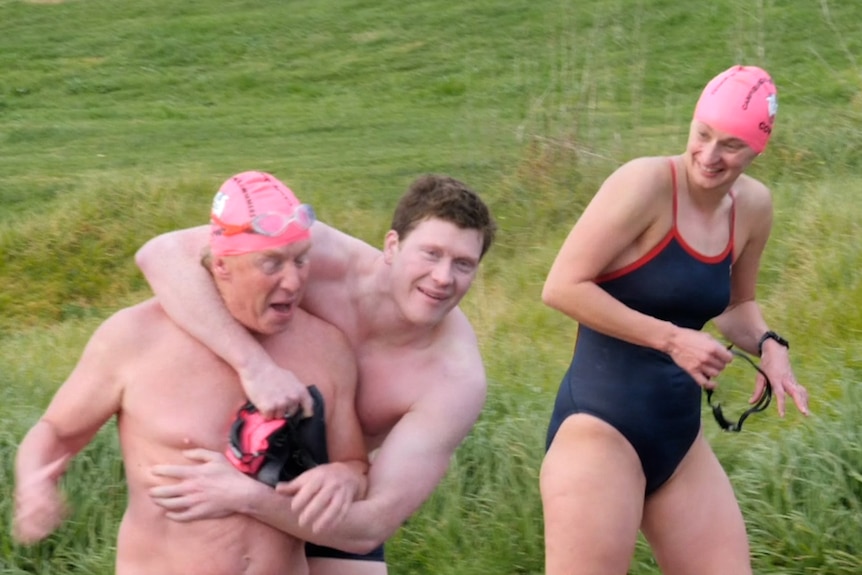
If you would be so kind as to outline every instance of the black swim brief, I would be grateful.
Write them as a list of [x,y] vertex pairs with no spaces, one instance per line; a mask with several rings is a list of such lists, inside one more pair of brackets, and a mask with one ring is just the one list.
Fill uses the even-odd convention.
[[337,549],[316,545],[307,541],[305,546],[306,556],[309,558],[317,557],[322,558],[327,558],[381,562],[385,562],[384,551],[384,545],[381,545],[367,554],[357,554],[345,552]]

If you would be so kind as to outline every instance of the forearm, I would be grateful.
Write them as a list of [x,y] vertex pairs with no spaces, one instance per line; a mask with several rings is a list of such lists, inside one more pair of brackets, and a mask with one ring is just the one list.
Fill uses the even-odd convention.
[[136,261],[145,276],[163,309],[171,319],[241,373],[257,361],[267,361],[268,357],[254,338],[232,317],[223,304],[209,273],[200,262],[201,251],[207,242],[207,229],[203,227],[165,234],[147,242],[136,255]]
[[314,543],[338,549],[349,553],[362,554],[369,553],[393,536],[404,520],[396,518],[390,518],[380,506],[378,501],[371,500],[355,501],[351,506],[346,518],[325,534],[319,534],[308,540]]
[[302,525],[299,520],[300,511],[294,511],[291,507],[292,497],[284,495],[262,483],[255,481],[255,486],[249,493],[245,504],[237,511],[299,539],[321,545],[355,553],[365,553],[379,545],[377,536],[373,531],[376,527],[373,515],[369,513],[370,509],[363,509],[363,501],[354,501],[346,518],[336,526],[319,532],[314,531],[311,525]]
[[[388,540],[422,505],[432,494],[445,474],[454,448],[440,446],[425,439],[435,426],[428,426],[399,430],[416,436],[406,437],[393,431],[378,453],[369,470],[367,497],[352,504],[346,517],[329,534],[333,539],[332,547],[355,553],[367,553]],[[440,435],[445,435],[448,431],[441,431]]]
[[739,348],[749,353],[758,354],[758,344],[760,337],[769,329],[755,300],[749,300],[729,307],[724,313],[714,319],[714,323],[723,336]]
[[299,523],[299,514],[291,509],[291,497],[279,493],[271,487],[261,482],[254,480],[247,493],[247,499],[237,512],[251,517],[285,533],[304,540],[313,535],[311,528],[304,529]]
[[[354,492],[358,493],[369,485],[367,499],[351,501],[344,514],[337,521],[319,529],[303,527],[302,523],[311,523],[308,519],[302,522],[302,509],[295,509],[299,501],[307,498],[302,493],[303,483],[314,485],[318,480],[303,481],[314,473],[310,471],[289,483],[278,484],[276,491],[281,497],[280,501],[271,498],[271,493],[264,493],[241,511],[271,526],[313,543],[353,553],[368,553],[389,538],[429,495],[437,481],[436,473],[432,476],[423,472],[399,474],[396,482],[381,477],[366,479],[364,474],[353,478]],[[339,465],[344,471],[345,467],[341,462],[327,465]],[[355,469],[348,465],[349,473],[355,474]]]
[[563,313],[580,323],[607,335],[635,344],[666,352],[670,349],[675,335],[679,328],[673,324],[636,311],[626,306],[593,282],[583,282],[559,287],[550,282],[546,284],[542,294],[543,303]]
[[37,542],[45,538],[61,524],[66,514],[66,509],[58,487],[59,479],[65,471],[70,456],[76,451],[61,441],[52,426],[41,420],[30,431],[20,445],[16,458],[13,514],[12,519],[12,534],[15,540],[25,545]]
[[[66,468],[65,461],[80,449],[61,441],[50,423],[44,420],[40,420],[28,432],[17,449],[15,470],[16,484],[20,487],[28,484],[35,479],[42,480],[49,480],[56,484]],[[53,468],[55,471],[46,476],[45,469]]]

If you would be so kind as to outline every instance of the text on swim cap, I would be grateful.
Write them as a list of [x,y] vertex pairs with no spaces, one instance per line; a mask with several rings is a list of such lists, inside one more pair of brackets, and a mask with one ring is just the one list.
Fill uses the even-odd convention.
[[743,110],[747,110],[751,100],[754,94],[762,85],[769,80],[765,78],[760,78],[755,84],[749,91],[743,103],[742,108]]

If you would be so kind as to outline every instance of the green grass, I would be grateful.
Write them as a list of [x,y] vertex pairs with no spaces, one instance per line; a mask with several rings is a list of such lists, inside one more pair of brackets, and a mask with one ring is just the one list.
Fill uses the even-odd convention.
[[[586,202],[614,167],[634,156],[682,152],[693,103],[706,79],[739,60],[769,68],[780,90],[780,111],[773,141],[751,170],[774,189],[777,221],[764,259],[759,296],[771,326],[790,338],[797,375],[812,393],[814,417],[754,415],[741,436],[722,434],[706,420],[712,444],[731,476],[748,523],[756,572],[792,575],[859,573],[862,468],[858,382],[862,373],[862,209],[857,199],[862,165],[862,8],[851,2],[721,0],[696,6],[669,0],[527,0],[456,2],[383,0],[264,2],[66,0],[57,4],[0,0],[0,386],[5,396],[0,408],[0,513],[10,520],[14,449],[74,364],[91,331],[113,310],[150,295],[131,258],[143,241],[165,230],[203,223],[213,191],[230,174],[249,169],[268,169],[289,183],[326,221],[379,245],[396,199],[415,176],[426,171],[447,172],[472,184],[489,202],[500,225],[500,236],[464,306],[479,334],[490,382],[489,403],[438,491],[387,547],[392,574],[537,574],[543,570],[541,513],[537,477],[551,404],[572,348],[575,325],[539,303],[540,289],[554,255]],[[0,573],[109,573],[125,493],[112,425],[75,461],[64,483],[75,514],[42,545],[22,549],[0,535]],[[658,573],[642,540],[630,572]],[[735,414],[741,400],[727,392],[728,409]]]

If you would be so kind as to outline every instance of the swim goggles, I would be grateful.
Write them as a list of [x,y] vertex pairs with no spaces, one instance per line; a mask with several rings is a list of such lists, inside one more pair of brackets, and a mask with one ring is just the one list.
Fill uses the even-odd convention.
[[240,471],[270,486],[275,486],[278,482],[289,481],[309,469],[329,461],[327,447],[323,397],[315,386],[309,386],[308,390],[314,402],[314,414],[305,418],[301,412],[291,417],[266,420],[250,402],[240,408],[231,427],[225,457]]
[[211,214],[211,221],[221,227],[223,236],[231,236],[243,233],[254,233],[270,237],[277,237],[283,234],[291,224],[295,224],[303,230],[308,230],[316,220],[313,208],[307,204],[298,204],[290,215],[279,212],[267,212],[256,216],[244,224],[230,224],[223,221],[215,214]]
[[727,348],[734,356],[743,360],[752,366],[758,373],[762,375],[765,381],[765,390],[753,405],[743,413],[735,423],[727,419],[723,414],[721,406],[718,402],[713,403],[712,398],[714,391],[713,389],[706,389],[706,393],[707,401],[712,410],[715,419],[718,424],[723,430],[733,432],[740,432],[744,422],[751,414],[763,411],[769,406],[772,396],[772,385],[767,375],[759,366],[756,362],[743,352],[732,349],[732,345]]

